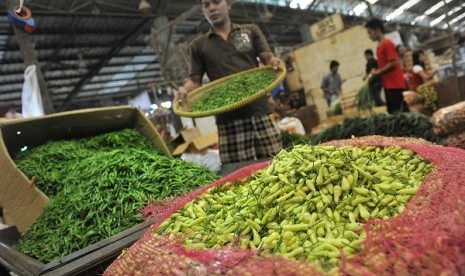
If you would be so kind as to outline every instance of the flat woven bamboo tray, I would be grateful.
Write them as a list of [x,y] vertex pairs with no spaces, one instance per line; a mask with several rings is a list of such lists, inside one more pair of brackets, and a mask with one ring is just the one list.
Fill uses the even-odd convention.
[[276,76],[275,80],[252,95],[244,98],[239,101],[226,105],[220,108],[213,109],[206,111],[201,111],[191,112],[190,110],[193,104],[201,98],[206,92],[227,81],[233,78],[261,70],[273,70],[271,66],[264,66],[243,71],[238,73],[232,74],[214,81],[208,83],[188,93],[186,97],[182,102],[176,101],[174,102],[173,107],[174,113],[180,116],[195,118],[216,115],[229,112],[245,106],[259,99],[269,93],[283,81],[287,73],[285,66],[281,66],[276,72]]

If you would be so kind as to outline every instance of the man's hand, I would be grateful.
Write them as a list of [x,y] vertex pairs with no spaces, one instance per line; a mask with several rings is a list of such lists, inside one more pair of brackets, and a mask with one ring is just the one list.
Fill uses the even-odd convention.
[[179,87],[177,90],[177,92],[174,98],[174,102],[178,101],[181,102],[184,100],[188,92],[187,91],[184,87]]
[[201,85],[201,78],[203,78],[199,75],[192,75],[194,76],[190,76],[190,78],[186,79],[183,85],[183,86],[177,88],[175,95],[174,100],[175,101],[181,102],[185,100],[187,93],[197,88]]
[[381,70],[377,69],[378,70],[373,70],[371,73],[371,78],[376,77],[381,75]]
[[284,61],[276,57],[274,57],[270,59],[269,65],[271,65],[272,66],[274,70],[278,70],[280,66],[284,65]]

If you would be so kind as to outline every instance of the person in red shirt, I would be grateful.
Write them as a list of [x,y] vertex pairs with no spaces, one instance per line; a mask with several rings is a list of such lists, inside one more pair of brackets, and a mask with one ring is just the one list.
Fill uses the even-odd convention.
[[379,43],[376,52],[378,63],[378,69],[372,72],[372,77],[381,76],[383,86],[385,93],[387,109],[390,114],[398,112],[408,112],[408,108],[403,99],[403,92],[405,89],[405,82],[403,77],[403,73],[396,50],[396,48],[392,41],[386,38],[383,23],[378,19],[372,19],[367,22],[365,26],[367,29],[370,39]]
[[432,79],[436,73],[436,71],[429,71],[425,70],[424,58],[425,60],[424,52],[420,50],[416,50],[418,51],[413,52],[412,59],[413,59],[413,63],[412,76],[410,84],[410,90],[415,91],[417,91],[418,86]]

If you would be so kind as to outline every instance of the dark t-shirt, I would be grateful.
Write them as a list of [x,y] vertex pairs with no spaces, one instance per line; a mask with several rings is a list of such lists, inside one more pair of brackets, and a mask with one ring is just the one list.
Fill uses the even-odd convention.
[[[257,67],[259,53],[271,51],[262,32],[257,26],[252,24],[242,25],[233,24],[231,32],[226,42],[223,38],[211,31],[195,39],[191,44],[191,67],[190,76],[202,76],[205,72],[210,80],[212,81],[234,73]],[[224,122],[232,120],[265,115],[270,112],[266,96],[249,105],[234,111],[228,113],[217,115],[217,122]]]
[[[368,75],[373,71],[371,70],[376,69],[378,68],[378,64],[376,59],[372,58],[368,60],[366,66],[366,74]],[[375,76],[377,77],[372,78],[371,83],[381,83],[381,79],[380,76]]]

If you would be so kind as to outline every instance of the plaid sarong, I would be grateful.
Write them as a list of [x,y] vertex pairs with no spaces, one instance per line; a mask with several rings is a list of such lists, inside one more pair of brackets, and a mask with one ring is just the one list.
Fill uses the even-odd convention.
[[282,148],[282,144],[280,134],[271,121],[268,116],[258,116],[230,121],[222,123],[218,123],[219,145],[221,161],[223,164],[230,163],[241,162],[266,158],[278,153]]

